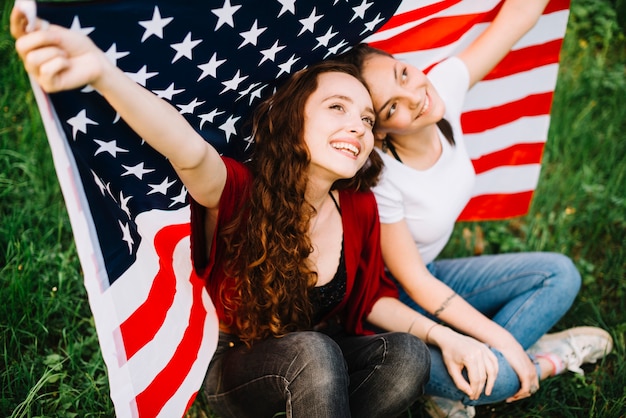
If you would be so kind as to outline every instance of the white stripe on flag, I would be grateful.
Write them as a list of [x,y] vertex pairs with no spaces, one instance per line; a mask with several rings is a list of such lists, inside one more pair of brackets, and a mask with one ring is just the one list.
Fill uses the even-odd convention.
[[534,190],[538,181],[541,167],[539,163],[520,166],[507,166],[499,167],[477,175],[476,183],[472,195],[473,196],[488,194],[507,194],[516,193]]
[[[546,142],[550,119],[549,115],[540,115],[542,116],[526,117],[482,132],[478,134],[465,134],[465,138],[467,145],[468,153],[471,159],[477,159],[481,157],[510,147],[517,144],[530,143]],[[544,134],[538,136],[538,132]]]

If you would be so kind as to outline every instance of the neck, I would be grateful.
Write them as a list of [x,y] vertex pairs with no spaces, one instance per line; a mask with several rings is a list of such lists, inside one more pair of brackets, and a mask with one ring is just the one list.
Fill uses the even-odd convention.
[[[392,145],[402,162],[415,168],[422,169],[431,166],[440,157],[442,150],[438,130],[433,123],[433,129],[424,129],[418,133],[414,133],[410,135],[397,135],[389,136],[386,141]],[[388,154],[392,155],[390,151],[386,150],[382,143],[380,148],[384,149]]]

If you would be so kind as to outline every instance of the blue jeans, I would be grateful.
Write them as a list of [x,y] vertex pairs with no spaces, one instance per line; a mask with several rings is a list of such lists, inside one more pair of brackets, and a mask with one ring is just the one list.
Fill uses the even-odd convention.
[[343,331],[330,336],[322,332],[303,331],[290,333],[280,338],[270,338],[257,342],[249,349],[232,335],[220,333],[218,347],[209,367],[203,388],[209,407],[220,417],[271,417],[278,413],[286,413],[286,417],[394,417],[402,413],[422,394],[430,369],[429,351],[421,340],[407,333],[387,333],[368,336],[347,336]]
[[[451,288],[479,311],[509,331],[525,349],[531,346],[555,324],[570,308],[580,288],[581,280],[579,273],[570,259],[562,254],[543,252],[490,255],[446,260],[436,260],[427,266],[432,274]],[[425,393],[462,401],[468,405],[478,405],[494,403],[507,399],[519,390],[520,384],[517,375],[500,352],[492,348],[499,362],[499,370],[494,389],[489,397],[483,394],[478,400],[472,401],[456,387],[448,373],[438,348],[429,345],[431,353],[431,374]],[[432,318],[401,289],[400,299],[408,305]]]

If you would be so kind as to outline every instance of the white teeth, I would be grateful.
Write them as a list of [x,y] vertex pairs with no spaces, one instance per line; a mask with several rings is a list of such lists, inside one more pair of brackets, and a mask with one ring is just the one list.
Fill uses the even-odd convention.
[[330,144],[332,147],[339,150],[346,150],[352,152],[356,157],[359,153],[359,151],[358,147],[357,147],[352,144],[344,142],[338,142]]

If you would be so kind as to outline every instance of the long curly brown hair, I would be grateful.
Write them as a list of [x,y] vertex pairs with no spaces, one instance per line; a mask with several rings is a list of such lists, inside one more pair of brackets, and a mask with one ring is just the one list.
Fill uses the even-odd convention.
[[[240,339],[249,345],[256,340],[311,328],[312,307],[307,292],[316,284],[317,274],[306,261],[313,249],[308,232],[310,221],[315,212],[314,208],[305,198],[310,154],[304,140],[305,103],[318,86],[318,75],[328,72],[343,72],[361,80],[357,69],[351,64],[327,61],[312,66],[295,74],[256,110],[253,120],[253,132],[256,144],[253,157],[249,163],[253,176],[250,198],[246,206],[224,232],[223,238],[227,244],[226,273],[236,279],[234,297],[222,301],[233,321]],[[353,179],[338,180],[332,187],[338,189],[367,190],[375,184],[383,164],[378,154],[372,152],[368,160]]]

